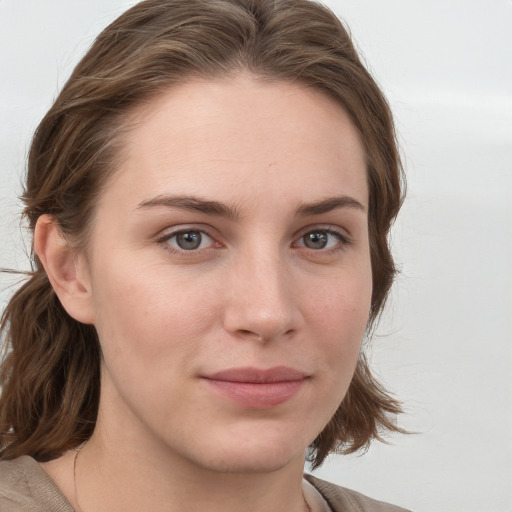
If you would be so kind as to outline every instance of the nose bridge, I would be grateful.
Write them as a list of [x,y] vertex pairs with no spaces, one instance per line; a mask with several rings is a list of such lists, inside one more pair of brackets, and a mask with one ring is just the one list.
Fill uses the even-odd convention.
[[294,331],[298,325],[299,314],[296,301],[293,295],[293,278],[286,264],[286,258],[275,245],[266,243],[240,252],[236,260],[230,282],[230,303],[226,309],[225,316],[226,329],[234,333],[255,336],[264,340],[269,340]]

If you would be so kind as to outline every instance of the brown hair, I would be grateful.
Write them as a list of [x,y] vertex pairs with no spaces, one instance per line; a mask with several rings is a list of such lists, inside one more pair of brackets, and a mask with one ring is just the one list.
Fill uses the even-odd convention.
[[[324,91],[344,106],[361,135],[366,149],[369,192],[369,225],[373,286],[369,330],[381,311],[396,272],[386,237],[402,202],[402,175],[390,110],[382,93],[361,62],[344,26],[327,8],[308,0],[146,0],[136,5],[105,29],[79,64],[36,131],[30,150],[24,200],[26,216],[32,231],[40,215],[50,214],[66,238],[83,247],[97,196],[116,167],[115,161],[129,115],[140,102],[192,76],[211,78],[245,69],[262,79],[296,81]],[[78,323],[64,311],[37,257],[33,254],[33,271],[9,302],[3,314],[1,326],[6,352],[0,371],[0,458],[10,459],[27,453],[40,461],[54,458],[89,438],[95,426],[100,390],[100,349],[95,327]],[[364,448],[384,431],[400,431],[389,417],[400,412],[400,404],[373,378],[362,353],[348,392],[336,414],[310,447],[310,460],[317,467],[331,451],[353,452]]]

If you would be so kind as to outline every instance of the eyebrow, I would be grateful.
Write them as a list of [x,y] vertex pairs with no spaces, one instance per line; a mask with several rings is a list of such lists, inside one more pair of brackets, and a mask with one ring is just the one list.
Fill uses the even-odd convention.
[[[198,197],[186,195],[160,195],[151,199],[143,201],[136,208],[141,209],[155,207],[159,207],[178,208],[201,213],[214,216],[224,217],[235,220],[239,217],[239,213],[238,209],[221,202],[203,199]],[[326,199],[311,203],[306,203],[299,206],[296,210],[296,215],[302,217],[317,215],[325,213],[341,208],[349,208],[359,210],[365,213],[365,208],[360,202],[353,198],[348,196],[340,196]]]
[[353,198],[348,196],[340,196],[325,199],[320,201],[299,206],[296,211],[297,216],[303,217],[308,216],[317,215],[329,212],[339,208],[349,208],[359,210],[365,213],[366,209],[360,202]]
[[138,208],[145,208],[161,206],[172,208],[178,208],[210,215],[224,217],[231,219],[236,219],[239,215],[237,208],[229,206],[223,203],[216,201],[206,200],[192,196],[183,196],[161,195],[154,198],[139,203]]

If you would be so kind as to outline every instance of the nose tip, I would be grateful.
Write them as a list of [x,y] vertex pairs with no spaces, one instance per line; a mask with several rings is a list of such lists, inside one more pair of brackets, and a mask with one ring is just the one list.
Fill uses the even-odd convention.
[[288,336],[292,335],[295,329],[293,328],[285,317],[279,318],[277,316],[271,317],[259,315],[257,311],[249,312],[248,317],[239,324],[247,326],[243,328],[236,327],[235,323],[231,329],[227,324],[227,329],[233,333],[238,337],[243,338],[251,338],[263,342],[267,342],[284,336]]
[[265,268],[252,266],[249,272],[238,276],[231,280],[229,298],[224,315],[224,325],[226,330],[237,337],[257,340],[266,342],[286,336],[291,336],[298,328],[300,324],[300,314],[296,299],[293,292],[293,282],[279,263],[269,268],[268,264]]
[[253,314],[248,316],[246,321],[240,322],[240,325],[245,325],[245,327],[238,327],[232,319],[226,322],[226,330],[238,338],[251,339],[265,343],[277,339],[293,335],[295,329],[289,327],[283,322],[277,322],[274,320],[258,318]]

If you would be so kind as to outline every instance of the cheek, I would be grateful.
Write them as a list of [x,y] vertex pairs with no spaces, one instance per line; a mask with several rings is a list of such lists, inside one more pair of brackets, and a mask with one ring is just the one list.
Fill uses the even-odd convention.
[[323,365],[330,374],[334,380],[340,379],[344,381],[350,380],[356,365],[362,340],[367,326],[371,302],[372,287],[370,265],[363,265],[357,272],[347,273],[344,278],[340,277],[323,286],[320,293],[310,294],[308,298],[308,304],[305,308],[308,312],[308,322],[311,328],[318,347],[318,357],[323,360]]
[[303,307],[304,311],[312,312],[311,318],[322,320],[326,329],[332,328],[336,331],[349,333],[354,330],[363,333],[368,320],[371,302],[372,288],[372,277],[370,263],[363,260],[354,265],[321,280],[313,287],[310,282],[305,283],[302,295],[307,302]]
[[197,350],[199,341],[211,326],[215,301],[206,288],[198,283],[184,282],[180,275],[166,276],[166,269],[139,265],[129,269],[120,265],[114,268],[105,268],[96,277],[95,298],[96,326],[106,361],[122,361],[131,366],[139,366],[141,370],[150,364],[164,364],[164,356],[171,351],[175,361]]

